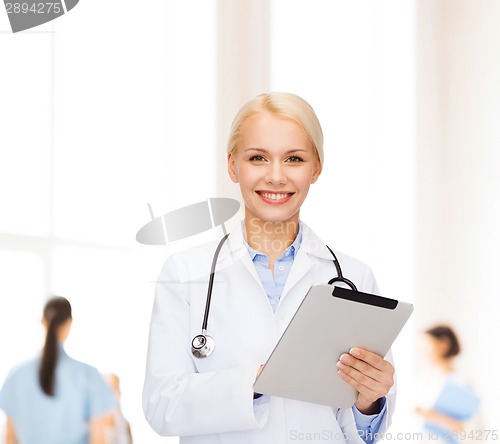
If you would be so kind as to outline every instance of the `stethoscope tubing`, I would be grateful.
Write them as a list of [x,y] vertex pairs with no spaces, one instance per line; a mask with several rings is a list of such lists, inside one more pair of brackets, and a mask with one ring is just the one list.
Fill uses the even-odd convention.
[[[215,347],[214,339],[206,334],[207,330],[209,314],[213,289],[213,285],[215,277],[215,271],[218,257],[222,247],[229,235],[229,232],[220,240],[213,257],[207,292],[204,316],[202,326],[202,334],[195,337],[191,343],[193,355],[198,358],[203,358],[209,356]],[[327,284],[332,285],[337,282],[344,283],[353,291],[357,291],[357,288],[353,282],[343,276],[340,264],[334,252],[326,245],[333,257],[333,261],[337,272],[337,277],[332,278]]]
[[204,333],[207,329],[208,320],[212,293],[215,274],[215,270],[218,257],[221,249],[224,243],[227,239],[230,233],[228,233],[221,239],[214,254],[212,263],[207,292],[206,302],[205,309],[204,317],[202,326],[202,330]]
[[342,271],[340,265],[340,264],[334,252],[330,248],[327,244],[326,246],[334,258],[334,264],[336,268],[337,274],[338,275],[336,278],[332,278],[328,283],[329,285],[333,285],[335,282],[339,282],[344,283],[350,287],[352,291],[357,291],[357,287],[356,286],[352,281],[348,279],[343,277]]

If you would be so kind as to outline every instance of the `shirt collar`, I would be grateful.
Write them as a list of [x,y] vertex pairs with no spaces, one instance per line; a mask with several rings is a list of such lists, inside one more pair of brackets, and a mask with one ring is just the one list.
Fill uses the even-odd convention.
[[64,344],[59,342],[57,348],[58,348],[58,352],[59,356],[67,356],[67,354],[64,347]]
[[[333,257],[324,243],[311,229],[307,224],[300,220],[299,221],[299,232],[301,233],[300,246],[300,253],[298,250],[298,244],[294,251],[294,255],[301,254],[311,255],[325,259],[330,259]],[[243,221],[239,221],[233,227],[227,241],[227,248],[223,248],[220,253],[220,260],[223,261],[230,258],[232,261],[239,260],[243,260],[244,256],[249,257],[249,252],[244,243],[245,241],[243,233],[244,232]]]

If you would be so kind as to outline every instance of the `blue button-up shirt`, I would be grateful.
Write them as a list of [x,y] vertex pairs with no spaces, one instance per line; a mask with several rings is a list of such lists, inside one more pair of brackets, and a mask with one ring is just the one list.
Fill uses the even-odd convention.
[[[274,275],[269,267],[270,260],[268,256],[250,247],[245,239],[244,243],[254,264],[270,303],[274,313],[277,307],[293,262],[302,242],[302,226],[299,221],[299,231],[296,238],[292,244],[287,248],[283,252],[274,264]],[[352,408],[358,431],[361,438],[367,443],[372,444],[379,429],[381,421],[386,412],[386,405],[385,398],[381,398],[381,413],[373,415],[363,415],[354,405]],[[256,400],[255,402],[261,403],[266,401],[261,398]]]
[[270,302],[272,308],[275,313],[277,307],[296,254],[300,246],[302,238],[302,229],[299,223],[299,231],[297,237],[291,245],[283,251],[279,258],[274,262],[274,274],[269,267],[270,260],[268,256],[251,248],[245,240],[244,243],[249,252],[251,258],[254,264]]

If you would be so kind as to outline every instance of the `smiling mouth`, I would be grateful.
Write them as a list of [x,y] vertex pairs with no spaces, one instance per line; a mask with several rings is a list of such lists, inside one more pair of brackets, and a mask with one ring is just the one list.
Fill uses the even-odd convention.
[[275,203],[283,203],[287,201],[291,198],[294,193],[273,193],[269,192],[257,191],[257,194],[264,200],[268,202]]

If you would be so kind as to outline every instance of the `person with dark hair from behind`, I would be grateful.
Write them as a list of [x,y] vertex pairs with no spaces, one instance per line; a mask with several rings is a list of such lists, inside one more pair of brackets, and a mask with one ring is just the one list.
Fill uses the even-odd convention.
[[424,421],[424,428],[435,438],[439,437],[440,442],[463,442],[468,436],[468,426],[471,420],[476,417],[479,407],[479,399],[455,367],[455,359],[461,352],[460,342],[454,330],[449,325],[437,325],[426,330],[422,338],[423,352],[429,366],[424,385],[434,391],[432,404],[426,406],[421,404],[416,408],[416,412]]
[[42,323],[46,331],[45,343],[41,355],[11,370],[0,392],[0,409],[4,410],[7,416],[6,444],[105,444],[104,425],[109,415],[117,405],[110,389],[100,374],[95,368],[71,358],[65,352],[63,344],[69,334],[72,322],[71,306],[68,300],[62,297],[54,297],[45,304]]

